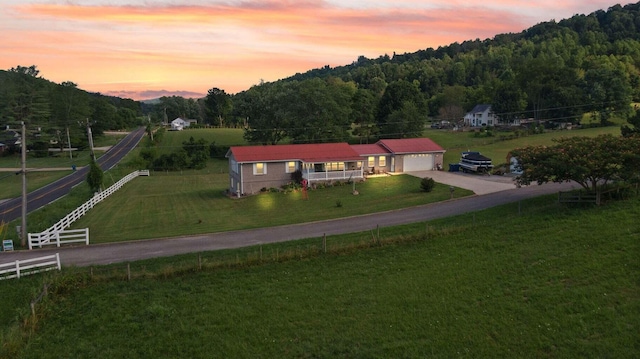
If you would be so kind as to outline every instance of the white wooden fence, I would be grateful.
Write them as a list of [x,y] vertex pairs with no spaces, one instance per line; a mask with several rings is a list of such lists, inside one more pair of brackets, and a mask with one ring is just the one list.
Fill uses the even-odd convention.
[[15,278],[21,278],[19,277],[46,271],[55,270],[61,270],[61,265],[58,252],[54,255],[52,255],[35,258],[24,260],[17,260],[14,262],[4,264],[0,264],[0,280]]
[[82,216],[97,204],[115,192],[128,182],[139,176],[149,176],[149,170],[139,170],[131,173],[124,177],[104,191],[97,193],[89,200],[66,216],[51,227],[40,233],[29,233],[28,238],[29,250],[36,246],[41,247],[44,245],[56,244],[59,246],[64,243],[85,242],[89,245],[88,229],[84,229],[79,231],[86,231],[86,238],[82,239],[80,234],[75,231],[65,231],[71,224]]
[[53,232],[44,232],[32,234],[29,234],[29,248],[38,247],[40,248],[44,245],[51,245],[56,244],[59,248],[61,244],[76,243],[83,242],[88,245],[89,243],[89,231],[88,227],[83,229],[71,230],[64,230]]

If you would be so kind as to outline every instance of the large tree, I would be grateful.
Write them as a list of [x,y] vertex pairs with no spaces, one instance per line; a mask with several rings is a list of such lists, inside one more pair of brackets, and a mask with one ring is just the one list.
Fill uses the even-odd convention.
[[289,100],[287,108],[292,120],[292,125],[288,132],[293,142],[303,143],[336,142],[348,140],[351,123],[350,115],[353,95],[356,91],[355,85],[331,77],[327,81],[316,78],[303,81],[298,84],[297,89]]
[[[398,123],[399,115],[397,111],[403,112],[405,114],[412,112],[418,115],[423,112],[424,106],[424,101],[417,84],[402,80],[398,80],[389,84],[380,100],[376,120],[378,126],[381,132],[380,136],[386,138],[397,137],[401,137],[406,133],[405,122],[411,119],[404,119]],[[413,104],[412,108],[407,107],[407,103]],[[391,115],[396,112],[393,117]]]
[[556,144],[552,146],[534,146],[517,149],[511,152],[518,161],[517,168],[523,172],[516,178],[516,182],[521,185],[528,185],[533,182],[540,184],[550,182],[561,182],[574,181],[587,190],[596,192],[602,187],[613,181],[637,181],[640,177],[640,138],[634,137],[618,137],[610,135],[603,135],[595,137],[573,137],[556,140]]
[[373,93],[369,90],[360,88],[356,91],[353,98],[351,113],[351,120],[354,125],[353,135],[360,138],[360,143],[368,143],[379,131],[374,121],[375,117],[376,99]]
[[211,88],[208,92],[204,100],[206,115],[207,113],[207,119],[212,122],[210,123],[223,128],[225,119],[231,112],[233,108],[231,98],[224,90],[217,88]]
[[287,136],[287,132],[291,125],[289,114],[287,112],[287,104],[296,91],[293,90],[294,82],[279,82],[272,84],[262,84],[254,86],[248,90],[235,95],[234,99],[236,116],[242,118],[245,124],[244,138],[251,144],[275,145],[283,140]]

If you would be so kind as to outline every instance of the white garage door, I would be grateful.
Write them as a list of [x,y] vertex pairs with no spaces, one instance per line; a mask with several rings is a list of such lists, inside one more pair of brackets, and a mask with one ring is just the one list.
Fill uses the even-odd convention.
[[403,163],[403,171],[406,172],[414,171],[433,170],[433,164],[434,160],[432,154],[416,154],[412,155],[405,155]]

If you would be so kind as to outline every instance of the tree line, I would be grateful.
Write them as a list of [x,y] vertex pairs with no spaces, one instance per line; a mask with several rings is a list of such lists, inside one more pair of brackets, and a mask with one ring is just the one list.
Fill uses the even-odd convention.
[[75,83],[68,81],[58,84],[44,79],[35,65],[29,66],[17,66],[5,71],[0,71],[0,124],[4,128],[19,128],[21,121],[26,123],[29,137],[28,144],[33,154],[46,157],[48,148],[52,142],[61,148],[73,147],[82,149],[88,147],[87,125],[91,126],[93,135],[99,136],[106,130],[125,129],[140,125],[142,117],[140,104],[132,100],[92,93],[79,89]]

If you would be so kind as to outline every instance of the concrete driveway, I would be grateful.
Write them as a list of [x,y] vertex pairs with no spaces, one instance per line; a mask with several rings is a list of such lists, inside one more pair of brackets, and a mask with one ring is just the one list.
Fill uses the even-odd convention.
[[517,188],[511,176],[481,175],[469,173],[457,172],[435,171],[417,171],[415,172],[409,172],[409,174],[420,178],[429,177],[433,178],[436,182],[470,190],[478,195],[482,195]]

